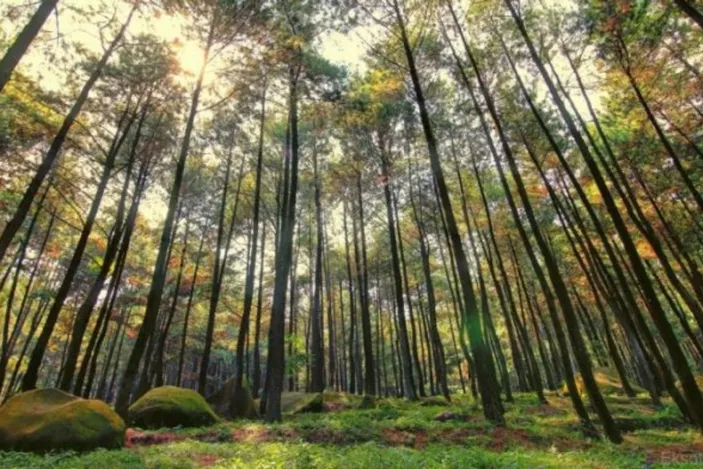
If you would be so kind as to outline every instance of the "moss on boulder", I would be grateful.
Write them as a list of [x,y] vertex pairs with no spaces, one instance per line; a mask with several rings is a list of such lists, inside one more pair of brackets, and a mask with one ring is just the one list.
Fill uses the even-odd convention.
[[288,414],[310,413],[323,412],[323,393],[288,392],[284,392],[281,396],[281,406],[282,412]]
[[128,423],[132,426],[143,428],[184,427],[194,427],[212,425],[220,420],[213,410],[203,397],[193,390],[171,386],[165,386],[151,389],[128,408]]
[[124,421],[104,401],[83,399],[56,389],[40,389],[23,393],[12,397],[0,408],[0,450],[43,452],[62,450],[86,451],[98,448],[118,448],[123,446],[126,428]]
[[325,410],[331,410],[354,409],[358,406],[362,399],[362,396],[350,393],[330,391],[325,391],[323,395],[323,401]]
[[427,397],[420,398],[420,405],[425,407],[434,406],[441,406],[445,407],[451,405],[444,397],[434,396],[429,396]]
[[377,399],[373,396],[367,395],[363,395],[363,396],[360,403],[358,404],[357,409],[362,410],[372,409],[376,408],[378,404]]
[[236,399],[234,395],[235,387],[235,376],[225,382],[223,386],[216,392],[207,398],[207,402],[211,405],[213,409],[220,417],[228,419],[235,419],[239,418],[248,419],[254,419],[258,417],[258,412],[250,390],[250,386],[246,380],[243,381],[243,389],[242,396]]

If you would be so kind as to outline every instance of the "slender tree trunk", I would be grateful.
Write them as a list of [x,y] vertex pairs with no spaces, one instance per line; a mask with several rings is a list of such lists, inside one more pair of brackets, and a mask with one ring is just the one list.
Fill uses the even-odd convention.
[[[551,96],[580,151],[593,177],[619,236],[631,264],[639,285],[643,289],[644,297],[653,321],[669,351],[674,367],[680,380],[687,401],[692,410],[698,425],[703,426],[703,397],[698,387],[674,332],[657,297],[655,290],[623,219],[592,155],[561,99],[555,86],[542,62],[538,53],[528,33],[511,0],[504,0],[529,50],[530,56],[537,67],[548,89]],[[698,204],[703,207],[703,203]]]
[[312,156],[313,160],[314,195],[316,226],[316,238],[314,280],[314,293],[312,301],[311,320],[311,392],[321,392],[325,389],[324,368],[324,352],[322,340],[322,307],[323,269],[322,265],[323,247],[324,242],[322,220],[321,192],[318,168],[318,159],[316,142],[313,142]]
[[289,124],[290,128],[290,144],[286,152],[286,158],[290,157],[290,185],[285,184],[283,189],[284,201],[282,208],[283,219],[281,225],[281,234],[276,255],[276,267],[268,349],[266,406],[265,421],[281,421],[281,394],[283,389],[284,369],[285,312],[286,286],[291,266],[294,228],[295,224],[296,203],[298,188],[299,142],[298,127],[298,82],[300,69],[291,67],[289,80],[290,88]]
[[[101,308],[96,326],[90,339],[76,378],[74,389],[74,394],[79,395],[87,375],[87,381],[83,395],[90,392],[96,369],[98,355],[107,330],[107,326],[112,309],[118,295],[127,256],[130,247],[138,212],[149,171],[149,162],[147,161],[143,164],[136,184],[135,191],[123,234],[122,244],[116,261],[113,276],[108,287],[108,292]],[[102,321],[102,328],[99,326]]]
[[[355,264],[357,268],[357,279],[361,309],[361,325],[363,342],[364,364],[364,394],[371,396],[375,395],[374,387],[376,374],[373,353],[369,299],[367,259],[366,252],[366,244],[365,223],[361,179],[361,172],[357,169],[357,186],[358,220],[360,231],[357,235],[356,218],[353,219],[354,244],[355,252]],[[361,250],[359,251],[359,245],[358,238],[360,238],[361,244]]]
[[347,378],[348,375],[347,370],[347,365],[349,362],[347,355],[346,338],[346,328],[344,294],[343,281],[341,277],[338,277],[338,287],[340,310],[340,324],[341,328],[340,345],[337,349],[341,351],[338,355],[339,359],[339,363],[338,367],[340,380],[340,387],[343,392],[351,392]]
[[409,285],[408,274],[402,233],[399,216],[397,199],[394,194],[393,199],[393,205],[397,229],[397,235],[400,257],[400,261],[403,271],[403,279],[408,308],[408,314],[410,322],[411,342],[411,349],[415,373],[416,373],[418,381],[417,386],[419,397],[425,397],[424,384],[424,380],[421,363],[418,355],[417,336],[417,330],[411,295],[411,291]]
[[358,390],[356,378],[357,374],[356,352],[357,334],[355,298],[350,256],[347,217],[347,198],[345,197],[343,201],[343,222],[345,249],[345,254],[347,277],[347,281],[350,309],[350,332],[348,346],[349,344],[349,391],[354,393]]
[[[84,335],[97,300],[117,256],[124,229],[125,208],[134,162],[143,124],[147,114],[148,105],[144,105],[139,121],[131,148],[124,178],[125,178],[112,231],[112,236],[108,243],[98,275],[91,287],[88,295],[76,313],[75,321],[67,353],[66,363],[59,388],[68,392],[72,383]],[[129,126],[124,131],[125,135],[129,130]],[[135,197],[138,192],[135,187]],[[132,200],[133,205],[136,200]]]
[[190,231],[190,214],[187,214],[186,219],[185,232],[183,236],[183,243],[177,276],[174,286],[174,291],[172,301],[168,311],[163,330],[159,336],[156,352],[156,358],[154,361],[152,374],[155,376],[155,386],[159,387],[164,385],[164,380],[163,373],[165,348],[171,326],[178,304],[178,300],[180,293],[188,246]]
[[[210,357],[214,333],[216,316],[226,265],[229,247],[237,212],[243,169],[244,159],[241,163],[239,173],[232,217],[230,221],[230,228],[225,242],[225,222],[233,148],[230,147],[225,172],[224,186],[218,218],[218,227],[212,278],[213,278],[203,352],[202,351],[198,387],[198,391],[201,395],[205,395],[206,391]],[[248,329],[244,326],[244,338]]]
[[[417,395],[414,383],[412,371],[412,359],[410,353],[410,348],[407,331],[407,324],[405,318],[402,279],[396,234],[396,223],[394,219],[393,208],[390,185],[389,163],[387,160],[388,156],[385,155],[382,162],[383,176],[385,183],[383,187],[386,206],[387,223],[387,227],[389,235],[395,295],[395,303],[397,310],[398,332],[400,349],[401,365],[403,369],[403,376],[404,396],[410,400],[417,400]],[[449,399],[448,390],[445,396]],[[385,152],[385,148],[381,148],[381,152]]]
[[418,303],[420,312],[422,331],[427,348],[428,370],[427,374],[429,381],[430,395],[437,395],[438,393],[436,389],[435,380],[436,373],[435,372],[436,368],[434,355],[432,349],[432,342],[430,336],[428,321],[428,316],[425,312],[420,289],[418,283],[417,287]]
[[262,234],[258,285],[259,283],[257,303],[257,311],[255,323],[255,332],[253,366],[252,389],[254,398],[259,398],[259,389],[261,385],[261,378],[260,337],[262,315],[263,303],[263,290],[264,258],[266,242],[267,225],[264,220]]
[[[334,294],[332,286],[329,259],[329,241],[326,222],[323,222],[324,240],[324,259],[325,281],[327,317],[328,343],[328,365],[327,382],[329,387],[333,389],[339,390],[339,382],[337,374],[336,359],[336,320],[334,306]],[[326,219],[323,213],[323,220],[327,220]]]
[[37,383],[38,375],[47,346],[52,335],[64,303],[68,297],[73,280],[76,276],[105,192],[107,187],[117,154],[127,134],[133,120],[131,118],[124,127],[119,126],[103,168],[99,183],[73,255],[46,318],[44,325],[35,345],[26,371],[22,381],[22,390],[27,391],[35,388]]
[[[15,296],[21,272],[24,267],[24,262],[32,235],[40,214],[42,210],[51,185],[51,180],[43,193],[22,241],[11,286],[6,300],[5,317],[3,322],[2,335],[0,346],[0,391],[2,391],[4,381],[8,362],[12,351],[10,332],[10,326]],[[13,330],[13,336],[15,328],[21,330],[22,317],[22,311],[28,296],[30,286],[36,273],[36,269],[43,253],[49,235],[52,229],[55,218],[56,212],[54,211],[37,260],[33,269],[18,312],[16,318]]]
[[117,356],[117,362],[112,366],[113,374],[115,374],[118,368],[121,351],[121,347],[124,337],[124,331],[128,323],[131,316],[131,308],[127,308],[126,310],[123,310],[119,323],[116,323],[114,335],[105,363],[103,367],[103,372],[99,381],[95,395],[96,399],[101,399],[107,401],[108,397],[107,395],[108,375],[113,356]]
[[183,325],[181,336],[180,350],[178,362],[176,386],[180,387],[182,384],[182,378],[184,366],[186,343],[188,332],[189,322],[192,305],[198,277],[199,269],[201,262],[205,238],[206,238],[205,233],[202,233],[197,254],[196,261],[187,304],[184,316]]
[[[410,197],[416,224],[418,229],[421,259],[427,297],[427,319],[429,327],[430,339],[428,343],[428,347],[431,351],[435,365],[436,381],[441,388],[445,398],[449,401],[451,400],[447,382],[446,362],[444,352],[437,326],[436,300],[433,280],[431,276],[430,255],[424,225],[424,221],[420,219],[419,212],[413,199],[411,185],[411,195]],[[450,281],[449,276],[446,281]]]
[[167,254],[171,241],[171,234],[174,222],[176,208],[178,205],[185,166],[189,152],[192,133],[195,125],[195,119],[211,47],[214,40],[214,33],[217,20],[216,14],[211,22],[209,35],[205,49],[203,62],[193,94],[189,114],[176,168],[174,181],[171,189],[167,214],[161,238],[144,317],[125,369],[123,379],[115,401],[115,409],[121,416],[126,417],[131,395],[139,370],[141,361],[149,339],[155,332],[156,323],[161,304],[166,272]]
[[46,312],[50,305],[50,301],[42,301],[37,308],[30,323],[30,327],[21,350],[19,354],[12,374],[6,390],[5,399],[12,395],[18,378],[18,374],[29,346]]
[[[290,271],[290,295],[288,313],[288,337],[292,337],[298,334],[298,324],[299,312],[297,306],[297,294],[298,287],[297,280],[298,263],[300,252],[300,244],[303,235],[300,226],[298,226],[297,233],[295,250],[293,254],[292,267]],[[299,384],[299,376],[297,369],[288,374],[288,388],[289,392],[296,391]],[[307,319],[304,326],[305,348],[307,354],[309,351],[309,343],[310,323]],[[288,356],[294,356],[297,352],[295,340],[288,340]],[[309,371],[310,362],[306,359],[306,368],[305,377],[307,390],[309,382]],[[312,244],[312,235],[311,237],[312,224],[308,233],[308,241]],[[312,292],[310,292],[309,299],[309,303],[312,304]],[[308,270],[312,269],[311,256]],[[308,247],[308,252],[311,253],[311,244]]]
[[481,334],[481,322],[471,282],[468,265],[461,239],[459,234],[441,165],[435,137],[411,47],[405,25],[404,19],[397,0],[393,0],[393,6],[398,24],[418,107],[420,112],[421,121],[428,149],[433,175],[442,204],[442,208],[447,222],[453,253],[460,279],[464,298],[465,318],[463,329],[468,331],[478,377],[478,383],[481,393],[484,414],[487,419],[498,424],[504,424],[503,414],[504,410],[496,388],[497,384],[496,374],[490,354]]

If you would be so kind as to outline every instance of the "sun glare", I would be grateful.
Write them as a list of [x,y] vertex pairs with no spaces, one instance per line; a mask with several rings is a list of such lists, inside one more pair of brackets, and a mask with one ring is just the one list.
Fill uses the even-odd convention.
[[169,15],[163,14],[156,17],[150,17],[148,22],[145,21],[138,25],[140,32],[151,33],[162,39],[171,43],[174,49],[181,68],[190,75],[197,76],[203,63],[203,50],[196,40],[192,40],[187,37],[184,26],[186,22],[182,16],[178,15]]

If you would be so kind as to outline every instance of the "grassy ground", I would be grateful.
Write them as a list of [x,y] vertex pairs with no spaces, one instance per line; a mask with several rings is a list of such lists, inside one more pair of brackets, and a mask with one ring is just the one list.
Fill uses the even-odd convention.
[[283,423],[271,425],[255,422],[233,422],[206,428],[148,432],[129,429],[127,447],[118,451],[97,451],[84,454],[66,453],[41,456],[21,453],[0,453],[0,468],[183,468],[204,467],[227,468],[382,468],[559,467],[633,467],[703,467],[703,435],[681,422],[675,409],[669,404],[657,409],[649,405],[644,397],[631,400],[618,397],[608,397],[610,408],[626,432],[624,443],[616,446],[603,441],[591,441],[582,437],[568,398],[549,395],[550,406],[540,406],[532,395],[517,395],[514,403],[506,404],[506,427],[496,429],[482,418],[480,410],[470,399],[457,396],[453,405],[437,405],[443,402],[410,403],[395,399],[382,400],[376,409],[354,410],[355,399],[340,395],[326,396],[326,413],[286,416]]

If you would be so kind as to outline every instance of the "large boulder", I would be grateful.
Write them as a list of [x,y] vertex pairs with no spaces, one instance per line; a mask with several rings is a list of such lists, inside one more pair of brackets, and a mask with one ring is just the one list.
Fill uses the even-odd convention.
[[281,404],[282,412],[288,414],[310,413],[321,412],[323,411],[323,393],[288,392],[284,392],[281,396]]
[[242,395],[235,399],[235,376],[225,382],[223,386],[216,392],[208,397],[207,401],[221,418],[234,419],[240,418],[247,419],[254,419],[258,417],[258,412],[250,390],[250,386],[246,380],[243,381]]
[[220,420],[210,406],[202,396],[193,390],[171,386],[164,386],[150,390],[128,408],[128,423],[132,426],[143,428],[184,427],[195,427],[212,425]]
[[356,409],[362,400],[362,396],[350,393],[330,391],[325,391],[323,395],[324,409],[326,411],[335,411],[349,409]]
[[118,448],[123,446],[126,426],[124,421],[104,401],[83,399],[56,389],[39,389],[12,396],[0,409],[0,450],[44,452],[59,450],[89,451],[98,448]]
[[436,396],[429,396],[420,398],[420,405],[424,407],[429,407],[436,406],[445,407],[451,405],[444,397]]
[[362,410],[375,409],[377,406],[377,401],[375,397],[373,396],[367,395],[363,395],[363,396],[357,407],[357,409]]

